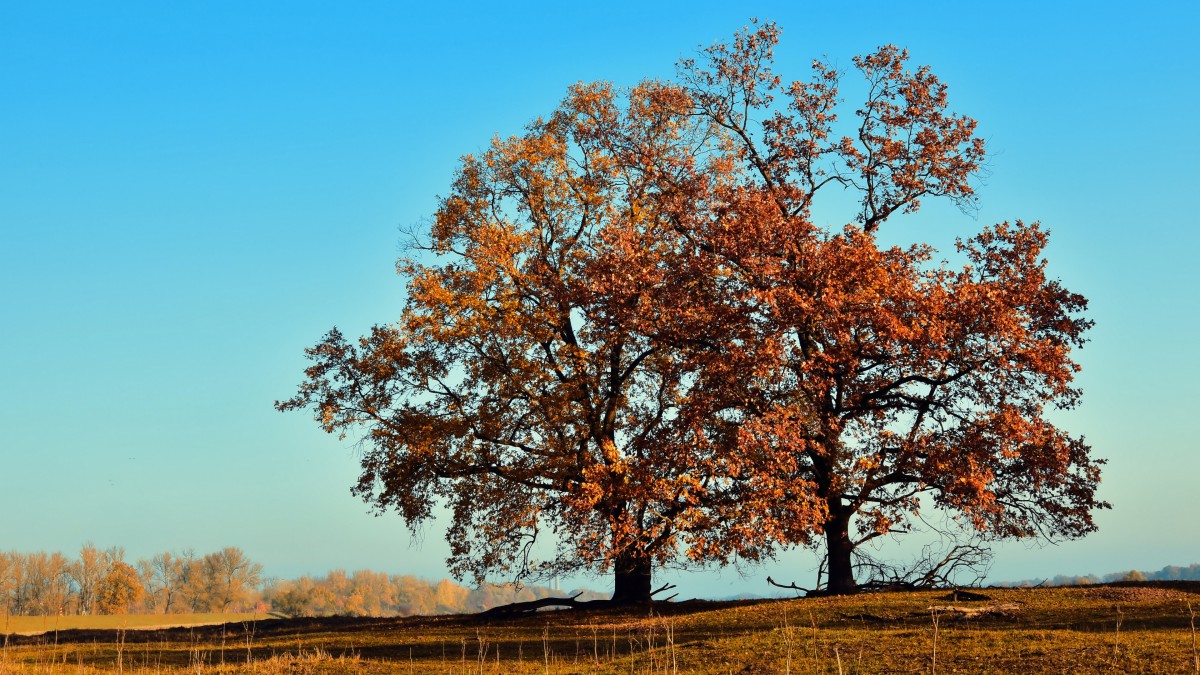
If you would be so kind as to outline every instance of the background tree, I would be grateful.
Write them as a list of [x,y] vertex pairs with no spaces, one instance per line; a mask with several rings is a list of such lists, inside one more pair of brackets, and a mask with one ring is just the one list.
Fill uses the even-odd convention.
[[208,577],[202,559],[198,557],[194,550],[189,548],[180,552],[178,556],[180,571],[178,590],[180,605],[180,611],[191,612],[198,612],[207,610],[211,604],[209,592],[210,586]]
[[81,614],[89,614],[95,612],[95,600],[98,588],[108,571],[109,561],[102,551],[90,543],[86,543],[80,550],[79,557],[68,565],[68,573],[75,585],[78,596],[77,611]]
[[19,554],[15,552],[0,552],[0,603],[8,613],[19,614],[18,594],[23,578],[23,568]]
[[274,611],[281,614],[294,617],[315,615],[312,608],[311,595],[313,581],[311,577],[304,576],[293,580],[282,580],[268,586],[264,591],[264,595]]
[[419,578],[409,575],[399,575],[393,577],[393,582],[397,588],[397,612],[403,615],[424,615],[433,614],[436,610],[436,603],[432,587]]
[[356,570],[350,578],[351,588],[349,593],[346,597],[346,613],[367,616],[378,616],[393,612],[398,600],[396,587],[386,573],[363,570]]
[[253,592],[260,582],[262,566],[248,559],[242,550],[236,547],[226,547],[221,550],[205,556],[201,562],[207,606],[210,610],[224,612],[245,607],[252,600]]
[[60,553],[35,552],[37,553],[17,554],[16,559],[21,568],[21,572],[17,577],[15,596],[16,613],[50,615],[66,611],[71,592],[71,584],[68,572],[68,560]]
[[[713,209],[675,212],[680,231],[700,241],[731,275],[722,296],[700,299],[716,319],[745,326],[742,339],[720,345],[728,358],[712,361],[702,376],[707,387],[724,390],[724,416],[739,425],[738,455],[746,500],[762,504],[756,522],[782,541],[803,541],[804,532],[823,534],[830,592],[855,591],[854,553],[866,541],[912,529],[923,507],[941,508],[982,537],[1079,537],[1095,529],[1091,511],[1108,506],[1095,498],[1101,461],[1091,458],[1089,446],[1049,422],[1046,412],[1074,408],[1081,393],[1071,385],[1078,368],[1069,355],[1091,323],[1081,316],[1087,302],[1046,274],[1046,233],[1038,224],[1002,223],[958,244],[959,268],[933,262],[936,252],[928,245],[885,246],[876,239],[879,228],[897,213],[915,213],[924,197],[945,197],[969,208],[975,196],[969,182],[985,156],[972,119],[948,113],[946,87],[925,67],[908,70],[906,53],[889,45],[853,61],[867,83],[867,96],[847,136],[836,136],[839,73],[816,61],[812,81],[786,84],[771,70],[778,29],[768,23],[706,50],[702,62],[683,61],[680,70],[698,114],[723,130],[729,159],[745,169],[714,185]],[[859,208],[844,227],[825,229],[812,222],[813,195],[832,184],[858,194]],[[797,502],[811,505],[809,522],[799,522],[778,507]]]
[[457,584],[447,579],[443,579],[435,586],[435,595],[438,612],[450,612],[465,605],[468,594],[468,590]]
[[143,589],[137,570],[131,565],[119,560],[114,560],[109,566],[105,575],[97,587],[95,607],[102,614],[124,614],[129,612],[131,608],[141,600]]
[[169,552],[154,555],[150,560],[142,560],[138,562],[139,574],[143,579],[152,609],[166,613],[171,613],[183,575],[183,561]]

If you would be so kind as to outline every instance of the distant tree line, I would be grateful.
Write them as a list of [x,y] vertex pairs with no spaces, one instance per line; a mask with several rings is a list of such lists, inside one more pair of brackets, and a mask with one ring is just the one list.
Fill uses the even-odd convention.
[[86,543],[74,560],[59,553],[0,552],[0,607],[14,615],[156,613],[247,611],[260,602],[261,565],[250,561],[240,549],[231,546],[202,556],[189,549],[179,553],[161,553],[133,564],[126,561],[124,549],[119,547],[101,549]]
[[1031,579],[1014,582],[1005,582],[997,585],[1014,587],[1047,586],[1061,586],[1084,585],[1130,581],[1176,581],[1181,580],[1200,581],[1200,563],[1194,563],[1188,566],[1166,566],[1157,571],[1147,571],[1131,570],[1111,573],[1103,575],[1059,575],[1044,579]]
[[[487,584],[469,589],[446,579],[435,582],[412,576],[362,570],[349,574],[337,569],[322,577],[305,576],[288,580],[263,577],[262,566],[250,560],[240,548],[228,547],[202,556],[189,549],[176,553],[166,552],[128,564],[123,547],[101,548],[85,543],[74,560],[57,553],[0,552],[0,612],[12,615],[233,612],[275,613],[290,616],[354,615],[359,616],[399,616],[475,612],[506,603],[531,600],[559,593],[546,587]],[[586,590],[581,599],[595,599],[602,596]]]
[[[272,611],[290,616],[352,615],[357,616],[401,616],[475,612],[514,602],[533,600],[562,593],[542,586],[506,584],[483,584],[475,588],[468,588],[447,579],[435,582],[408,575],[393,575],[361,569],[348,575],[344,570],[335,570],[321,578],[305,576],[292,580],[271,581],[264,585],[262,598]],[[581,600],[599,599],[607,596],[591,591],[582,591]]]

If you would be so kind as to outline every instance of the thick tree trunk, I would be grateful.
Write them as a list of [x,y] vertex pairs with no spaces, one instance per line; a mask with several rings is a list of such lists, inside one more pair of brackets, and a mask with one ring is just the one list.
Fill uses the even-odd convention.
[[649,603],[651,599],[651,585],[652,565],[649,557],[639,552],[621,554],[614,563],[614,570],[615,582],[612,602],[616,604],[628,604]]
[[829,578],[827,588],[829,593],[837,595],[855,594],[858,590],[852,565],[853,545],[849,536],[849,513],[832,515],[825,527],[828,561],[828,572]]

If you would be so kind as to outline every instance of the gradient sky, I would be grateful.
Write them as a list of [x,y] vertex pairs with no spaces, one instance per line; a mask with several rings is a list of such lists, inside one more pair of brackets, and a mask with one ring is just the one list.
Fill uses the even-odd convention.
[[[1099,515],[1100,532],[1083,540],[1050,547],[999,546],[993,581],[1200,562],[1199,458],[1194,425],[1200,375],[1196,200],[1199,3],[887,3],[616,3],[595,10],[583,4],[325,3],[236,2],[0,3],[0,550],[76,552],[83,542],[124,546],[132,559],[191,546],[201,553],[238,545],[276,577],[362,568],[444,577],[442,523],[434,523],[414,542],[396,516],[373,518],[348,490],[358,472],[354,445],[326,435],[304,414],[278,414],[271,403],[294,393],[306,363],[301,353],[335,323],[351,336],[398,316],[405,290],[393,271],[401,228],[423,223],[447,189],[458,158],[552,110],[571,83],[598,78],[629,86],[646,77],[669,77],[675,60],[734,32],[752,16],[773,19],[784,29],[776,69],[787,78],[807,78],[810,59],[825,54],[839,66],[885,42],[902,45],[949,84],[953,109],[977,118],[991,154],[977,218],[933,206],[889,237],[943,243],[1004,219],[1042,220],[1051,230],[1051,272],[1091,300],[1092,341],[1080,354],[1084,405],[1060,421],[1109,460],[1100,494],[1115,507]],[[676,574],[684,596],[766,591],[765,575],[811,584],[815,558],[799,551],[758,568]]]

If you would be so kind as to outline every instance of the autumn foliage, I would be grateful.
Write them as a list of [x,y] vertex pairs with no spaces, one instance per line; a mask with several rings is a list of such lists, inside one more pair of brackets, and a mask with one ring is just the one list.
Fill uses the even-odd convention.
[[[853,61],[866,83],[867,98],[848,126],[838,119],[840,72],[815,61],[811,80],[786,83],[771,70],[778,29],[768,22],[681,62],[676,82],[649,81],[624,91],[603,83],[574,85],[556,111],[477,156],[466,156],[431,228],[397,267],[408,286],[408,304],[399,319],[351,342],[335,329],[307,353],[313,362],[296,397],[276,404],[282,410],[309,408],[326,431],[363,438],[362,475],[354,491],[380,511],[396,510],[413,526],[431,517],[438,502],[450,506],[451,569],[460,576],[545,575],[582,570],[614,572],[616,601],[647,600],[654,565],[761,558],[792,544],[824,547],[832,592],[855,590],[853,552],[867,540],[905,530],[924,506],[945,510],[984,537],[1078,537],[1092,530],[1100,468],[1086,444],[1049,423],[1044,413],[1078,404],[1071,350],[1084,342],[1086,301],[1046,275],[1046,230],[1020,221],[990,227],[958,244],[958,266],[942,263],[929,245],[883,246],[877,231],[895,215],[917,213],[923,199],[944,197],[969,208],[976,196],[970,182],[985,156],[972,119],[947,112],[947,88],[926,68],[909,69],[906,53],[890,45]],[[815,195],[834,188],[857,195],[857,210],[836,228],[818,224],[811,213]]]
[[101,614],[125,614],[141,600],[143,588],[136,569],[127,563],[120,561],[115,561],[112,565],[100,584],[96,605]]

